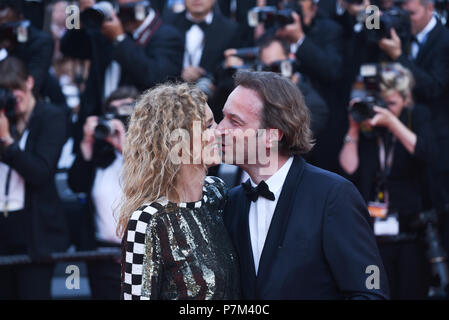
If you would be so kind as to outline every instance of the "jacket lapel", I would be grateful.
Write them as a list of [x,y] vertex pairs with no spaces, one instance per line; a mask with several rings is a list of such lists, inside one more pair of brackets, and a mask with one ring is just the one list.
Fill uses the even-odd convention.
[[434,47],[434,42],[437,41],[439,34],[441,31],[442,26],[438,19],[438,21],[436,25],[433,30],[429,33],[427,39],[424,44],[422,48],[420,49],[416,58],[416,62],[419,63],[423,58],[424,57],[428,56],[427,51]]
[[300,156],[295,156],[294,160],[286,178],[271,222],[260,260],[257,279],[257,283],[261,284],[265,283],[269,274],[272,263],[276,256],[277,250],[282,247],[285,233],[290,215],[293,210],[292,206],[303,171],[304,170],[305,162]]
[[[241,266],[241,273],[242,283],[245,283],[243,291],[245,291],[248,289],[251,294],[255,294],[255,286],[256,278],[253,254],[252,249],[249,228],[249,214],[250,202],[242,189],[240,193],[240,198],[238,202],[236,200],[236,204],[238,207],[238,215],[240,222],[238,225],[238,234],[237,236],[240,250],[239,254],[239,258]],[[245,297],[248,298],[256,298],[254,297]]]

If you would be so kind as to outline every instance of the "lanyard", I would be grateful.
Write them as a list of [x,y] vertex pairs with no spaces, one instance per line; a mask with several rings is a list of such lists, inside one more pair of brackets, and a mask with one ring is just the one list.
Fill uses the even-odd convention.
[[378,138],[379,154],[379,159],[381,175],[381,181],[377,186],[377,200],[384,202],[388,204],[389,200],[388,190],[385,185],[388,176],[390,175],[392,166],[393,166],[395,146],[396,144],[396,138],[393,136],[391,144],[387,151],[385,140],[380,137]]

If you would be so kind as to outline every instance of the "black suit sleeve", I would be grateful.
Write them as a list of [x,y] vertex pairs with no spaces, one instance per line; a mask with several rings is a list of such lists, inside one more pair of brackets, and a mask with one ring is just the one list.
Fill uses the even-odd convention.
[[78,153],[74,162],[68,173],[68,184],[70,188],[73,192],[80,193],[78,192],[90,193],[95,173],[95,168],[92,161],[85,161],[82,155]]
[[320,33],[320,37],[323,37],[322,42],[325,45],[318,45],[311,36],[306,35],[303,42],[297,50],[296,55],[298,61],[303,72],[318,78],[325,82],[337,81],[341,77],[342,71],[342,65],[343,61],[342,57],[343,47],[343,35],[342,30],[338,24],[332,23],[333,29],[330,29],[328,24]]
[[[368,212],[365,203],[353,184],[346,180],[333,186],[328,197],[324,220],[323,241],[324,253],[336,282],[341,292],[349,299],[388,299],[388,282],[372,229],[368,221]],[[367,280],[371,284],[369,277],[371,273],[366,270],[370,266],[375,266],[379,272],[379,288],[367,289]]]
[[304,96],[306,104],[310,111],[311,115],[311,125],[313,133],[316,137],[324,128],[328,118],[329,110],[327,104],[324,100],[307,82],[301,81],[299,87]]
[[149,88],[160,82],[164,81],[168,78],[174,78],[180,75],[182,68],[182,63],[184,48],[184,44],[182,38],[176,30],[170,28],[169,32],[165,32],[167,28],[161,29],[157,33],[164,32],[164,34],[154,38],[150,40],[150,47],[144,48],[138,46],[131,38],[127,37],[115,47],[114,54],[114,59],[125,69],[132,79],[132,82],[141,88]]
[[89,35],[84,28],[79,30],[73,29],[66,32],[61,40],[60,50],[65,56],[80,59],[90,59],[92,55],[92,50],[91,41]]
[[53,40],[50,35],[42,32],[38,38],[34,41],[31,44],[27,49],[30,59],[27,64],[28,72],[33,76],[34,80],[34,88],[36,92],[40,92],[46,80],[52,61],[54,46]]
[[449,44],[440,52],[433,52],[432,63],[430,67],[424,68],[418,65],[413,61],[411,61],[404,53],[396,60],[406,68],[410,69],[415,79],[415,93],[423,100],[431,100],[438,99],[447,89],[449,82]]
[[[18,142],[15,142],[3,151],[1,160],[19,173],[25,180],[29,184],[39,187],[48,184],[50,179],[53,179],[60,153],[65,141],[66,133],[66,120],[63,112],[59,110],[54,110],[43,115],[39,120],[45,122],[40,125],[40,132],[36,134],[35,152],[23,151],[19,148]],[[30,129],[30,139],[32,134]]]

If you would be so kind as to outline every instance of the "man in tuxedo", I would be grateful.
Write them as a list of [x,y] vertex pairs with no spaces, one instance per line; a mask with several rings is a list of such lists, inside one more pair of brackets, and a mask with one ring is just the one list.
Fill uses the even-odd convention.
[[211,79],[216,69],[224,59],[223,52],[228,48],[234,48],[239,46],[238,39],[238,25],[234,22],[222,15],[218,10],[214,10],[215,0],[185,0],[186,10],[180,13],[174,14],[169,14],[164,17],[164,21],[176,27],[184,37],[183,64],[183,68],[181,76],[184,81],[191,82],[196,82],[201,78],[207,76]]
[[[223,110],[224,118],[216,128],[222,139],[222,150],[226,161],[236,164],[247,172],[250,177],[247,182],[231,190],[225,212],[225,223],[238,253],[240,264],[242,296],[246,299],[388,299],[388,288],[387,279],[369,221],[369,215],[363,199],[351,183],[340,176],[305,163],[301,155],[307,153],[313,145],[311,132],[309,128],[309,114],[300,91],[291,81],[275,73],[240,71],[236,77],[236,88],[229,97]],[[255,145],[268,154],[269,162],[264,161],[260,155],[255,159],[249,147]],[[243,146],[234,146],[234,141],[244,141]],[[242,140],[243,131],[246,138]]]
[[434,206],[441,211],[447,213],[442,216],[443,240],[447,251],[449,248],[449,106],[449,30],[443,26],[437,17],[433,15],[434,7],[434,0],[409,0],[404,3],[403,8],[410,13],[411,29],[413,36],[408,46],[408,53],[402,50],[401,40],[393,29],[391,39],[383,39],[379,46],[393,59],[412,71],[416,83],[414,91],[415,102],[426,105],[430,110],[438,148],[438,153],[430,173],[430,179],[431,194]]
[[[136,6],[141,6],[142,2],[138,0],[117,0],[118,5],[122,8],[118,14],[113,12],[110,19],[102,23],[101,30],[84,26],[79,29],[68,30],[61,41],[61,50],[64,55],[84,60],[89,59],[91,65],[85,91],[82,96],[81,108],[79,116],[76,142],[80,141],[82,130],[82,126],[88,116],[101,114],[101,107],[107,96],[120,86],[134,86],[141,92],[161,82],[178,77],[181,73],[182,65],[183,40],[178,31],[171,26],[163,23],[157,12],[146,4],[143,9],[136,9]],[[91,0],[83,0],[80,8],[82,13],[96,2]],[[146,13],[142,20],[142,12]]]
[[318,16],[318,0],[304,0],[298,1],[301,9],[301,16],[295,12],[293,16],[294,22],[276,31],[277,35],[291,42],[291,50],[295,55],[299,66],[299,71],[309,78],[312,85],[325,100],[330,110],[329,119],[332,119],[320,136],[316,147],[312,153],[317,165],[328,170],[336,171],[338,167],[338,153],[340,149],[339,141],[343,141],[346,119],[346,111],[344,107],[347,103],[347,86],[343,79],[343,67],[344,37],[343,28],[336,22],[328,18]]

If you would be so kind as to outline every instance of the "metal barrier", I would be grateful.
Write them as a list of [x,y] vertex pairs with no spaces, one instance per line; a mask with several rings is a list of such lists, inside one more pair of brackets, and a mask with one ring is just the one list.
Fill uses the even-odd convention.
[[31,264],[44,264],[62,262],[82,261],[95,260],[121,259],[121,248],[102,248],[97,250],[91,251],[86,251],[64,252],[54,253],[47,257],[37,260],[32,259],[27,255],[0,256],[0,267],[3,266],[24,265]]

